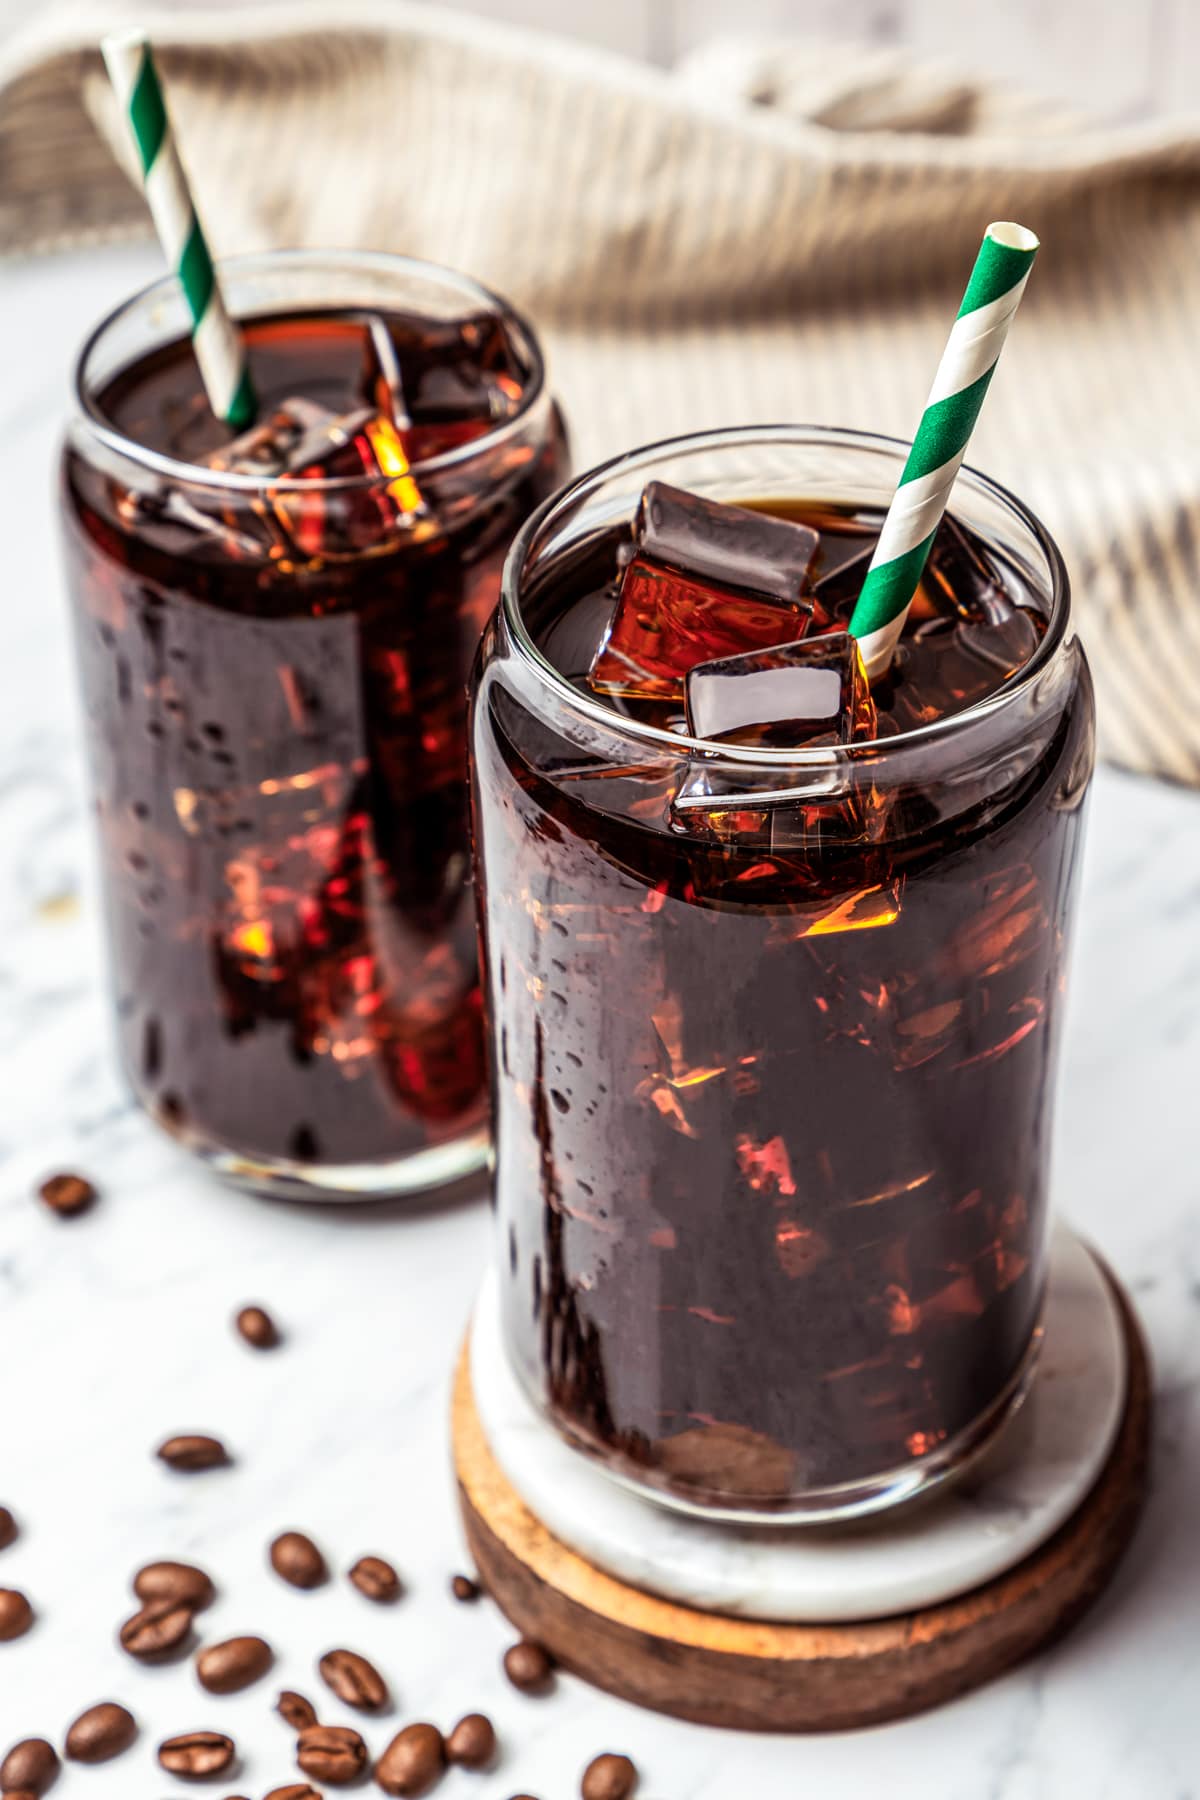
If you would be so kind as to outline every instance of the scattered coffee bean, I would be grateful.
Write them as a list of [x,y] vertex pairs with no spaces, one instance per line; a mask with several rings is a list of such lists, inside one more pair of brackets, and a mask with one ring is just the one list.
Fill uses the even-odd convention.
[[274,1788],[265,1796],[265,1800],[324,1800],[320,1792],[307,1783],[297,1783]]
[[635,1765],[626,1755],[604,1753],[596,1757],[588,1764],[581,1781],[581,1800],[628,1800],[635,1792],[638,1777]]
[[223,1772],[229,1768],[235,1757],[234,1740],[223,1734],[211,1731],[196,1731],[178,1735],[164,1741],[159,1747],[157,1754],[160,1765],[169,1772],[184,1778],[201,1779]]
[[53,1747],[45,1739],[31,1738],[14,1744],[0,1765],[0,1789],[7,1793],[25,1791],[41,1796],[50,1787],[59,1769],[59,1758]]
[[6,1507],[0,1505],[0,1549],[6,1548],[16,1539],[18,1532],[16,1521],[11,1511]]
[[210,1693],[227,1694],[239,1691],[264,1675],[271,1666],[274,1657],[269,1645],[261,1638],[254,1636],[240,1636],[206,1647],[196,1656],[196,1672],[201,1685]]
[[269,1553],[271,1564],[277,1574],[291,1585],[301,1589],[310,1589],[323,1583],[329,1575],[324,1556],[310,1537],[298,1531],[286,1531],[272,1542]]
[[8,1641],[23,1635],[32,1626],[34,1615],[28,1598],[20,1590],[0,1588],[0,1641]]
[[96,1198],[96,1189],[86,1178],[74,1173],[59,1173],[45,1180],[38,1189],[39,1196],[48,1207],[61,1216],[72,1216],[86,1210]]
[[280,1335],[272,1316],[259,1305],[250,1305],[241,1309],[236,1316],[236,1328],[244,1340],[256,1349],[269,1349],[277,1346],[280,1341]]
[[383,1558],[371,1554],[360,1558],[349,1571],[349,1579],[361,1593],[373,1601],[387,1603],[394,1601],[401,1593],[401,1582],[393,1566]]
[[550,1684],[553,1668],[553,1660],[543,1646],[531,1640],[522,1639],[504,1652],[503,1667],[511,1683],[520,1690],[532,1692],[542,1690]]
[[389,1796],[410,1796],[422,1794],[441,1774],[445,1759],[443,1736],[432,1724],[415,1723],[402,1729],[393,1739],[375,1765],[374,1781]]
[[219,1439],[204,1435],[179,1435],[167,1439],[158,1447],[157,1456],[175,1470],[185,1472],[201,1471],[226,1464],[230,1460],[227,1451]]
[[297,1764],[304,1773],[334,1785],[344,1785],[355,1780],[366,1768],[369,1760],[366,1743],[358,1732],[350,1727],[315,1725],[301,1730],[297,1746]]
[[0,1800],[38,1800],[38,1795],[31,1789],[7,1789],[0,1792]]
[[478,1599],[481,1592],[480,1584],[462,1573],[454,1575],[451,1584],[451,1588],[454,1598],[459,1601],[469,1603]]
[[127,1709],[117,1703],[105,1702],[89,1708],[76,1719],[66,1733],[65,1746],[67,1757],[80,1762],[95,1763],[105,1761],[127,1750],[137,1736],[137,1724]]
[[331,1690],[346,1704],[361,1710],[378,1711],[387,1704],[389,1697],[387,1685],[381,1675],[365,1657],[347,1649],[334,1649],[322,1656],[318,1664],[319,1673]]
[[489,1717],[479,1713],[472,1713],[462,1717],[445,1739],[446,1761],[473,1769],[485,1767],[493,1758],[496,1748],[496,1735]]
[[119,1636],[122,1647],[133,1657],[152,1659],[172,1651],[185,1641],[192,1628],[193,1616],[191,1607],[164,1598],[147,1603],[121,1626]]
[[163,1601],[187,1607],[194,1612],[208,1607],[215,1597],[215,1588],[209,1576],[202,1570],[186,1563],[166,1560],[144,1565],[134,1576],[132,1585],[134,1593],[145,1602]]
[[282,1690],[278,1698],[276,1709],[288,1725],[298,1732],[317,1724],[318,1718],[315,1708],[305,1697],[292,1690]]

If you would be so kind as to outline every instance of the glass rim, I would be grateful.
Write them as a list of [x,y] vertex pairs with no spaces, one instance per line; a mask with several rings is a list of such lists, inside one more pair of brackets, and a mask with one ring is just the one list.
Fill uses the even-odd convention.
[[[217,271],[235,276],[284,266],[298,269],[332,263],[346,268],[436,278],[456,288],[468,299],[516,324],[530,353],[531,365],[518,408],[512,415],[467,443],[410,464],[413,475],[433,475],[468,463],[516,435],[546,391],[545,361],[536,332],[522,312],[494,290],[447,265],[395,253],[335,248],[326,249],[286,249],[246,253],[217,260]],[[137,308],[181,291],[178,274],[170,270],[134,291],[107,312],[89,332],[75,359],[71,387],[79,418],[91,435],[116,455],[174,483],[245,494],[309,492],[326,494],[364,491],[395,478],[367,473],[317,479],[288,476],[275,478],[212,469],[139,444],[108,419],[87,387],[88,365],[107,334]]]
[[535,676],[587,722],[651,747],[745,766],[775,769],[828,769],[849,762],[866,762],[949,737],[1004,710],[1033,686],[1066,637],[1071,611],[1070,583],[1063,557],[1054,538],[1029,507],[998,482],[970,464],[962,464],[956,479],[986,493],[1030,533],[1048,563],[1050,608],[1046,632],[1027,664],[989,695],[967,707],[910,731],[844,745],[782,749],[741,745],[674,732],[624,715],[572,685],[539,649],[524,624],[519,593],[526,558],[536,536],[558,511],[595,493],[614,474],[622,469],[650,468],[672,453],[713,451],[753,443],[784,445],[803,442],[872,450],[885,449],[904,459],[911,442],[885,434],[822,425],[778,423],[724,427],[657,440],[610,458],[579,475],[542,503],[527,519],[509,549],[502,574],[500,608],[519,656],[530,666]]

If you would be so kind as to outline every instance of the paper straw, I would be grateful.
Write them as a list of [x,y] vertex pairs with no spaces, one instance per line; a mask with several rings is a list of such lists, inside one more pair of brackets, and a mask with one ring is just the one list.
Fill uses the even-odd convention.
[[874,679],[888,667],[998,359],[1039,246],[1033,231],[1013,222],[994,222],[987,227],[972,273],[849,624],[849,632],[857,637],[868,677]]
[[213,413],[237,430],[247,426],[256,414],[256,400],[246,362],[244,344],[227,311],[176,146],[149,43],[142,31],[133,30],[104,38],[101,46],[108,72],[138,157],[146,199],[165,255],[178,274],[191,315],[193,345]]

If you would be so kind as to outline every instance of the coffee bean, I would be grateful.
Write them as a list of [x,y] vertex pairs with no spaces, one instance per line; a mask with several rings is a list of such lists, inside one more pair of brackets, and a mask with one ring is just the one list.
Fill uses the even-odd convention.
[[455,1574],[452,1580],[451,1588],[454,1598],[461,1602],[469,1603],[479,1599],[481,1588],[477,1582],[464,1574]]
[[360,1734],[352,1728],[316,1724],[300,1731],[297,1747],[297,1764],[303,1772],[334,1785],[344,1785],[356,1779],[365,1769],[369,1760],[367,1746]]
[[483,1768],[493,1759],[496,1747],[496,1736],[491,1720],[481,1713],[472,1713],[462,1717],[444,1741],[447,1761],[470,1768]]
[[322,1656],[318,1664],[319,1673],[330,1688],[344,1703],[361,1710],[378,1711],[387,1704],[390,1695],[384,1679],[367,1659],[355,1652],[344,1649],[334,1649]]
[[288,1583],[300,1589],[310,1589],[324,1582],[329,1574],[323,1555],[311,1538],[298,1531],[286,1531],[271,1543],[269,1554],[272,1567]]
[[415,1723],[404,1728],[395,1736],[375,1765],[374,1781],[389,1796],[410,1796],[422,1794],[441,1774],[444,1764],[444,1746],[441,1733],[430,1723]]
[[183,1472],[197,1472],[229,1463],[228,1453],[219,1439],[204,1435],[179,1435],[167,1439],[158,1447],[157,1456],[175,1470]]
[[318,1718],[315,1708],[305,1697],[292,1690],[282,1690],[278,1698],[276,1709],[288,1725],[298,1732],[317,1724]]
[[0,1800],[39,1800],[34,1790],[29,1789],[5,1789],[0,1792]]
[[235,1758],[235,1746],[233,1740],[221,1733],[203,1730],[178,1735],[166,1740],[160,1745],[157,1753],[159,1763],[166,1771],[184,1778],[201,1779],[223,1772],[229,1768]]
[[131,1655],[138,1658],[155,1658],[177,1648],[187,1637],[192,1628],[193,1616],[191,1607],[163,1599],[149,1602],[121,1626],[119,1636],[121,1645]]
[[263,1800],[324,1800],[320,1792],[307,1783],[297,1783],[274,1788],[265,1796]]
[[120,1704],[105,1701],[89,1708],[76,1719],[67,1731],[65,1743],[67,1757],[80,1762],[95,1763],[105,1761],[127,1750],[137,1736],[137,1725],[132,1715]]
[[34,1615],[28,1598],[20,1590],[0,1588],[0,1641],[8,1641],[23,1635],[32,1626]]
[[401,1582],[393,1566],[382,1557],[367,1555],[358,1559],[349,1572],[349,1579],[361,1593],[374,1602],[389,1603],[397,1599],[401,1591]]
[[133,1592],[145,1602],[163,1601],[187,1607],[194,1612],[208,1607],[215,1597],[214,1584],[203,1570],[185,1563],[166,1560],[145,1565],[133,1576]]
[[35,1795],[42,1795],[51,1785],[59,1769],[59,1758],[53,1747],[45,1739],[31,1738],[14,1744],[0,1765],[0,1790],[10,1793],[15,1790],[25,1790]]
[[39,1196],[48,1207],[61,1216],[71,1216],[86,1210],[96,1198],[96,1188],[85,1178],[75,1173],[59,1173],[45,1180],[38,1189]]
[[635,1792],[638,1777],[635,1765],[626,1755],[604,1753],[596,1757],[588,1764],[581,1781],[581,1800],[627,1800]]
[[543,1646],[531,1640],[523,1639],[504,1652],[503,1667],[511,1683],[520,1690],[533,1692],[545,1689],[550,1684],[553,1668],[552,1659]]
[[250,1305],[241,1309],[236,1316],[236,1328],[244,1340],[256,1349],[268,1349],[277,1346],[280,1341],[279,1331],[271,1315],[262,1306]]
[[18,1534],[18,1528],[13,1513],[6,1507],[0,1505],[0,1549],[6,1548],[14,1542]]
[[273,1654],[268,1644],[257,1636],[240,1636],[203,1648],[196,1657],[196,1672],[201,1685],[213,1694],[227,1694],[239,1691],[264,1675],[271,1667]]

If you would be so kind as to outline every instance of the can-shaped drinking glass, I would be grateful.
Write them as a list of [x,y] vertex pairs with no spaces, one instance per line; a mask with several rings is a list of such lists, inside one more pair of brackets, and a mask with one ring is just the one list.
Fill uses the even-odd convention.
[[255,427],[238,440],[213,417],[199,378],[178,281],[161,280],[106,318],[83,349],[63,456],[62,517],[96,807],[121,1056],[135,1093],[154,1118],[227,1177],[299,1197],[359,1197],[426,1188],[480,1168],[487,1151],[486,1100],[468,828],[465,683],[516,527],[566,476],[565,438],[532,330],[509,305],[468,279],[432,265],[381,255],[300,252],[233,259],[220,269],[228,302],[244,333],[260,409]]
[[847,431],[776,427],[718,432],[643,449],[580,478],[527,522],[507,561],[500,609],[480,648],[472,724],[474,814],[495,1131],[496,1262],[506,1350],[524,1389],[555,1427],[614,1476],[669,1505],[718,1516],[778,1522],[851,1516],[910,1498],[965,1466],[1018,1405],[1034,1371],[1047,1274],[1048,1174],[1067,947],[1094,733],[1091,679],[1072,625],[1062,557],[1024,505],[982,475],[964,470],[954,487],[954,516],[1040,629],[1026,664],[976,702],[878,740],[794,751],[711,743],[628,716],[572,671],[571,633],[594,634],[647,481],[663,481],[716,499],[878,517],[895,487],[907,446]]

